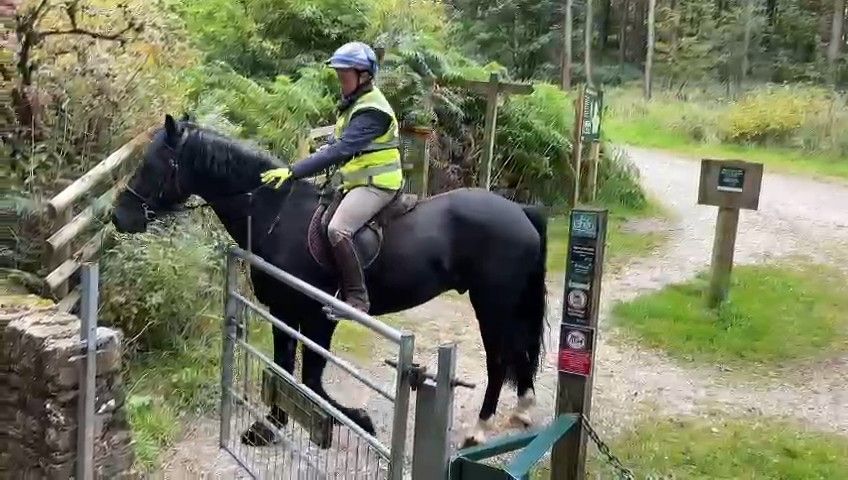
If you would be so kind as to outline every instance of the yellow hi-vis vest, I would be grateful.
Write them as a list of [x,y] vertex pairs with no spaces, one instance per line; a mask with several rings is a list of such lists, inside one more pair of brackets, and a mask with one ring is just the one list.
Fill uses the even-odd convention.
[[387,131],[382,135],[373,140],[370,144],[340,168],[342,179],[343,188],[348,191],[355,187],[363,185],[371,185],[386,189],[396,190],[402,188],[403,178],[399,145],[399,125],[392,108],[382,93],[375,87],[370,91],[363,95],[351,106],[339,116],[335,126],[335,137],[339,139],[354,113],[367,108],[372,108],[385,113],[391,117],[391,123]]

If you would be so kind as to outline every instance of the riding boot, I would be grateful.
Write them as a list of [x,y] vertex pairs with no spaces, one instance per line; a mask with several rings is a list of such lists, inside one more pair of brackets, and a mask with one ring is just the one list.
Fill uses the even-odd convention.
[[347,237],[342,237],[339,242],[332,246],[335,263],[341,278],[341,287],[344,294],[344,299],[348,304],[357,309],[367,313],[370,307],[369,300],[365,284],[364,274],[352,240]]

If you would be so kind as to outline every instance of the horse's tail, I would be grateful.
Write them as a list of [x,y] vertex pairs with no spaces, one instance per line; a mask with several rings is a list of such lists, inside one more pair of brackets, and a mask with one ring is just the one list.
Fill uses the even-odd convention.
[[520,332],[515,338],[513,357],[511,364],[507,370],[508,379],[514,382],[523,379],[530,381],[534,378],[539,368],[545,326],[547,296],[545,280],[546,274],[547,250],[547,217],[540,207],[524,206],[524,212],[538,233],[540,238],[538,255],[522,292],[516,313],[516,318],[520,323]]

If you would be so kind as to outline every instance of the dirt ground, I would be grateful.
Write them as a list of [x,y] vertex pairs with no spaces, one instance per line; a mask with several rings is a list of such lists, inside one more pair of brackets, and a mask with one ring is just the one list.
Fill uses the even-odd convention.
[[[629,154],[640,170],[644,188],[672,214],[669,222],[649,220],[633,229],[668,228],[668,241],[643,258],[632,259],[627,265],[604,278],[592,418],[602,436],[613,437],[647,416],[706,415],[715,412],[773,416],[799,420],[813,428],[848,435],[848,355],[831,359],[825,364],[759,378],[744,378],[721,365],[698,366],[683,363],[629,341],[608,324],[612,304],[687,278],[709,265],[716,208],[696,205],[699,162],[647,150],[628,148]],[[766,169],[759,211],[742,211],[737,245],[736,264],[753,263],[799,255],[847,269],[848,249],[848,186],[821,180],[806,179],[771,173]],[[479,385],[475,390],[458,389],[452,438],[457,447],[468,428],[475,423],[485,384],[484,354],[475,319],[467,298],[448,294],[404,313],[403,327],[416,334],[417,361],[435,367],[435,346],[448,342],[459,343],[458,375]],[[165,478],[228,478],[241,477],[231,460],[217,449],[217,419],[199,419],[184,440],[174,447],[163,470]],[[350,405],[364,405],[378,425],[378,436],[387,441],[391,420],[390,404],[375,395],[339,382],[339,371],[328,369],[328,389]],[[556,329],[550,328],[546,341],[547,355],[537,381],[537,405],[532,412],[537,423],[549,420],[552,413],[556,383]],[[556,326],[560,320],[563,273],[549,274],[549,326]],[[511,431],[506,420],[516,400],[514,389],[503,390],[494,435]],[[361,366],[391,386],[391,372],[381,365],[389,350],[376,352],[371,363]]]

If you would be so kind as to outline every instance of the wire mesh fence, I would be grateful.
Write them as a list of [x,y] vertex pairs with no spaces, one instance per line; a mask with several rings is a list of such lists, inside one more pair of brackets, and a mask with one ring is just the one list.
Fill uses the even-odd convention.
[[[310,417],[312,429],[308,429],[291,418],[283,424],[270,418],[268,402],[270,396],[289,396],[275,403],[294,404],[298,399],[286,394],[292,389],[282,388],[276,389],[274,394],[267,393],[274,382],[285,382],[295,388],[288,380],[270,370],[266,358],[246,346],[246,342],[241,339],[236,343],[233,367],[233,381],[230,398],[230,409],[229,428],[231,433],[225,447],[254,478],[271,479],[325,479],[382,480],[388,477],[389,458],[347,426],[339,423],[339,419],[331,415],[315,413]],[[278,440],[276,444],[262,448],[247,445],[242,442],[242,436],[257,422],[262,422],[267,431],[273,432]],[[330,428],[316,435],[315,430],[316,424]],[[255,431],[266,431],[261,428]]]
[[[393,393],[349,363],[329,352],[275,318],[263,307],[239,293],[238,263],[242,260],[275,276],[281,281],[334,308],[344,311],[348,307],[277,269],[250,253],[234,249],[228,257],[227,298],[222,359],[221,445],[243,468],[249,477],[264,479],[399,479],[403,477],[404,447],[409,400],[408,372],[412,358],[412,339],[370,317],[354,320],[390,341],[398,347],[398,363]],[[364,431],[326,400],[298,381],[293,373],[284,370],[274,363],[270,335],[256,335],[252,333],[269,327],[282,330],[350,375],[350,380],[360,383],[393,403],[393,418],[390,438],[391,448]]]

